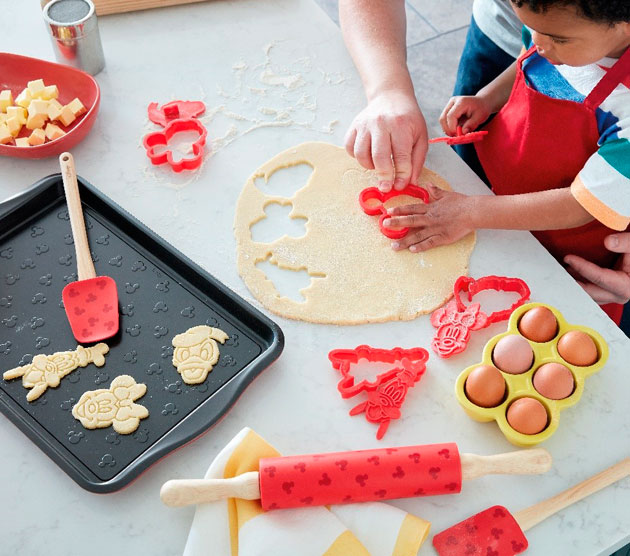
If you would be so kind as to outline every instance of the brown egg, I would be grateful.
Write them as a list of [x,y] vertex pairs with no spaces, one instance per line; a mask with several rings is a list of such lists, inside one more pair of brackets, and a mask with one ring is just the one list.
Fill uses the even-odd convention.
[[479,406],[488,408],[497,406],[501,403],[505,395],[506,386],[505,381],[499,370],[492,366],[486,365],[481,365],[473,369],[466,379],[465,388],[466,395],[471,402]]
[[579,366],[589,366],[595,363],[599,359],[597,348],[593,339],[587,334],[579,330],[572,330],[562,335],[557,344],[558,352],[564,360],[571,364]]
[[525,397],[517,400],[511,404],[507,411],[507,420],[511,427],[520,433],[530,435],[538,434],[546,428],[548,419],[547,413],[542,403],[534,398]]
[[529,370],[533,362],[534,354],[532,349],[528,341],[520,335],[513,334],[503,337],[498,341],[493,350],[493,360],[498,369],[510,374],[520,374]]
[[557,363],[547,363],[538,368],[533,376],[533,384],[537,391],[546,398],[557,400],[563,399],[568,397],[572,394],[575,384],[573,376],[570,370],[564,365]]
[[526,312],[521,318],[518,325],[519,330],[521,334],[530,340],[541,343],[549,341],[554,338],[557,332],[557,321],[553,313],[547,307],[538,306]]

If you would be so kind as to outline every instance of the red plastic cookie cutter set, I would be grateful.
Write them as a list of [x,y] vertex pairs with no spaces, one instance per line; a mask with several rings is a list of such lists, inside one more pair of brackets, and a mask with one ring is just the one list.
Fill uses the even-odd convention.
[[428,141],[432,144],[443,142],[449,145],[455,145],[472,143],[482,141],[489,131],[477,131],[464,134],[463,131],[462,126],[457,126],[456,131],[457,135],[453,137],[448,137],[450,136],[435,138]]
[[[426,371],[426,363],[429,357],[428,352],[422,348],[403,349],[398,347],[388,350],[362,345],[354,349],[339,349],[329,352],[329,358],[333,367],[342,374],[337,387],[344,400],[366,391],[367,399],[350,410],[349,414],[353,416],[365,412],[366,421],[379,424],[376,436],[379,440],[383,438],[392,420],[400,418],[401,414],[400,409],[406,397],[408,389],[414,386]],[[358,363],[361,359],[371,362],[399,364],[377,376],[374,381],[362,380],[356,383],[351,371],[351,366]]]
[[[157,102],[150,103],[148,110],[149,119],[153,122],[164,127],[163,130],[150,133],[144,136],[143,143],[148,157],[155,166],[168,163],[175,172],[198,169],[202,163],[204,148],[207,137],[207,130],[197,117],[205,112],[205,104],[200,101],[185,101],[175,100],[158,107]],[[172,149],[159,149],[159,147],[167,147],[173,136],[181,132],[194,132],[198,134],[198,138],[192,144],[192,156],[175,160]]]
[[[434,311],[431,317],[431,323],[437,330],[431,344],[433,351],[443,358],[447,358],[462,352],[467,348],[471,331],[485,328],[496,322],[507,320],[512,312],[527,301],[530,295],[530,289],[524,281],[518,278],[502,277],[492,275],[478,279],[462,276],[457,279],[454,286],[454,297],[447,305]],[[521,296],[510,308],[492,313],[488,315],[480,309],[480,303],[472,303],[466,307],[460,297],[460,292],[467,292],[468,302],[472,301],[473,296],[483,290],[493,290],[507,292],[516,292]]]
[[[421,199],[426,205],[429,201],[429,195],[425,188],[413,185],[409,185],[401,190],[395,190],[393,189],[388,192],[382,192],[376,187],[372,187],[362,190],[359,196],[359,202],[361,207],[365,214],[372,216],[381,215],[378,222],[379,227],[383,235],[391,239],[401,239],[407,235],[409,228],[400,228],[398,229],[386,227],[383,223],[388,216],[387,210],[383,204],[394,197],[407,196]],[[379,201],[379,203],[371,203],[375,200]]]

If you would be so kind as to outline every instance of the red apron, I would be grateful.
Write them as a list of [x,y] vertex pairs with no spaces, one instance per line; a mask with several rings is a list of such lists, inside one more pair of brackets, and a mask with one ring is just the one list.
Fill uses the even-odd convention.
[[[508,102],[486,127],[489,132],[482,142],[476,143],[478,157],[496,195],[518,194],[569,187],[590,157],[598,148],[599,134],[595,111],[630,72],[630,48],[604,76],[582,103],[552,98],[535,90],[528,85],[522,68],[523,62],[535,52],[535,46],[517,60],[517,76]],[[585,225],[571,229],[531,232],[562,265],[565,254],[578,255],[602,267],[613,268],[620,255],[608,251],[604,245],[604,238],[614,231],[595,220]],[[601,306],[618,325],[624,308],[619,303]]]

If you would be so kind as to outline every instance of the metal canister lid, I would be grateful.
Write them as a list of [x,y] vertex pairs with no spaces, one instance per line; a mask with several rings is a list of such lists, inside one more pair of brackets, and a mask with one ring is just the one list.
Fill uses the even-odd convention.
[[53,0],[44,6],[43,15],[46,22],[50,27],[51,33],[54,37],[65,39],[74,38],[81,38],[97,28],[97,23],[95,15],[95,9],[92,2],[85,0]]

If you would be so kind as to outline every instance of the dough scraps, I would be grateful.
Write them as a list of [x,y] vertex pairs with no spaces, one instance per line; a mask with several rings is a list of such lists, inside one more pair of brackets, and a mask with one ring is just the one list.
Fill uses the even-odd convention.
[[[359,206],[358,197],[363,188],[377,186],[377,174],[363,168],[341,148],[324,142],[308,142],[286,150],[262,165],[246,182],[237,203],[234,226],[237,245],[238,271],[254,297],[272,312],[285,317],[317,323],[340,324],[357,324],[398,320],[409,320],[433,311],[452,296],[454,282],[459,276],[467,274],[469,258],[475,243],[475,232],[452,244],[421,253],[392,250],[389,239],[382,235],[378,226],[378,218],[366,215]],[[273,203],[293,206],[289,217],[307,219],[305,236],[297,238],[284,236],[270,243],[255,242],[252,238],[250,228],[265,217],[265,207]],[[290,198],[266,195],[254,183],[259,177],[267,181],[275,171],[306,163],[314,170],[307,183]],[[312,278],[310,285],[300,291],[306,301],[300,303],[280,295],[272,283],[256,265],[266,260],[282,269],[298,271],[305,269]],[[424,168],[419,180],[421,186],[429,182],[443,189],[451,190],[449,184],[439,175]],[[386,203],[386,207],[418,202],[414,199],[398,197]]]
[[137,384],[133,377],[126,375],[120,375],[113,380],[109,388],[90,391],[83,393],[76,405],[72,408],[72,415],[81,422],[84,428],[88,429],[105,428],[113,425],[114,430],[120,434],[130,434],[138,428],[140,420],[150,416],[146,407],[133,402],[145,394],[147,389],[146,384]]
[[200,325],[191,328],[181,334],[176,335],[172,341],[174,349],[172,362],[186,384],[199,384],[204,382],[214,365],[218,362],[220,354],[217,341],[223,344],[229,337],[225,332],[219,329],[204,325]]
[[109,347],[104,343],[99,343],[87,349],[79,345],[75,351],[57,352],[51,355],[37,354],[30,363],[4,372],[3,376],[4,380],[9,380],[22,377],[23,386],[31,391],[26,396],[27,401],[32,402],[38,398],[50,387],[56,388],[60,384],[60,380],[78,367],[86,367],[90,362],[99,367],[105,364],[105,354],[109,352]]

